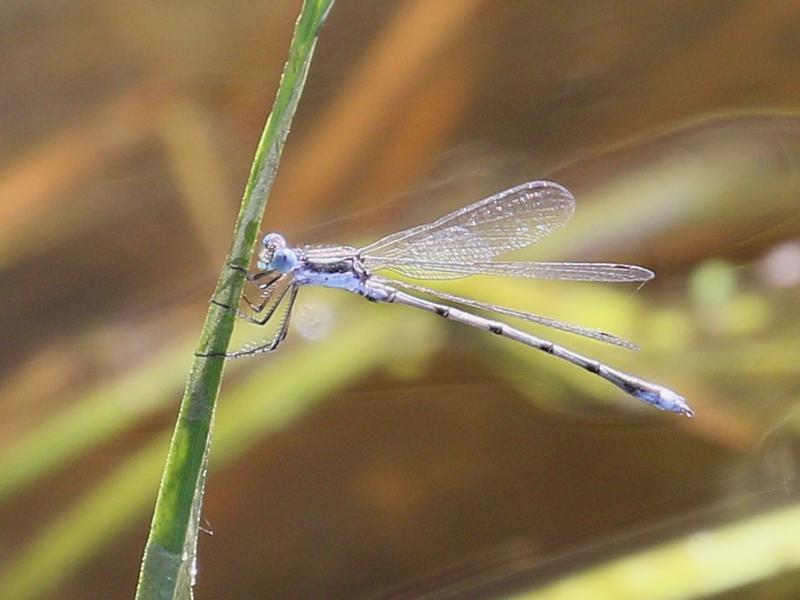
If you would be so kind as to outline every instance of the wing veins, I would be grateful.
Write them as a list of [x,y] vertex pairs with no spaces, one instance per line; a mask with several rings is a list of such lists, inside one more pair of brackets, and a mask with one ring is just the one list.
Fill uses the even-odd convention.
[[487,260],[501,254],[525,247],[547,236],[567,221],[574,211],[574,199],[569,191],[558,184],[546,181],[533,181],[503,191],[445,215],[430,223],[416,226],[387,236],[361,249],[360,254],[365,257],[387,258],[408,256],[417,258],[450,259],[458,261]]
[[487,275],[523,278],[575,281],[617,282],[641,282],[648,281],[654,277],[654,273],[648,269],[634,265],[614,263],[542,262],[512,261],[508,262],[492,261],[465,263],[408,259],[397,259],[374,257],[367,257],[364,262],[371,270],[389,269],[419,279],[456,279],[473,275]]

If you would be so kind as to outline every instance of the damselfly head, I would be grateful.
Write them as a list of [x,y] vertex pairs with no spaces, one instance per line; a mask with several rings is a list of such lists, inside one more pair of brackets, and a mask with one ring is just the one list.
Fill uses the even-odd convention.
[[276,271],[287,273],[297,264],[297,256],[293,249],[289,248],[285,240],[280,234],[274,233],[270,233],[265,235],[262,241],[262,247],[258,255],[257,268],[262,271]]

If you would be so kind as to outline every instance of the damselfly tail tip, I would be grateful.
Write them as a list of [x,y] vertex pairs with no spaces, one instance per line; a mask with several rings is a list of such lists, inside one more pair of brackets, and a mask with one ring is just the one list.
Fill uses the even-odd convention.
[[681,400],[675,402],[669,410],[677,414],[683,415],[689,418],[694,418],[694,412],[692,408],[688,405],[683,397],[677,396]]
[[686,399],[682,396],[666,388],[663,388],[664,392],[662,397],[666,410],[692,418],[694,417],[694,412],[691,407],[687,404]]
[[662,410],[684,415],[690,418],[694,417],[694,412],[687,403],[684,397],[665,387],[654,384],[647,384],[633,391],[633,395],[641,400],[651,404]]

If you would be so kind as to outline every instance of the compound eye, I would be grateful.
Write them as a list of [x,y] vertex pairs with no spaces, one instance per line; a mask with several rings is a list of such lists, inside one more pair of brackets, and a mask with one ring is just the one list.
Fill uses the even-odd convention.
[[287,273],[292,270],[297,263],[297,255],[291,248],[281,248],[276,251],[272,259],[271,264],[274,269],[283,273]]
[[267,233],[262,240],[262,247],[258,256],[257,268],[262,271],[275,269],[274,260],[276,253],[288,247],[285,240],[280,234],[274,233]]
[[274,233],[269,233],[264,236],[262,241],[262,245],[265,249],[270,247],[274,249],[286,247],[286,242],[284,238],[280,234]]

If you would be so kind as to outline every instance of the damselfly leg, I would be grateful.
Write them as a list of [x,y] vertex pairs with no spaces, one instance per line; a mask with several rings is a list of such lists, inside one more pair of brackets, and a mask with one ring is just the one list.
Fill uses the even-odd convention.
[[228,358],[237,358],[259,354],[272,352],[276,350],[280,344],[287,337],[292,312],[296,299],[299,287],[297,284],[292,284],[282,291],[280,296],[275,303],[267,312],[262,320],[250,319],[253,323],[260,325],[264,325],[268,322],[283,299],[288,293],[289,297],[275,335],[267,342],[224,355]]
[[261,297],[261,301],[257,304],[251,301],[246,294],[243,294],[243,300],[254,314],[261,314],[274,298],[275,294],[279,294],[276,303],[267,310],[266,314],[259,319],[250,317],[248,320],[259,325],[263,325],[269,320],[278,304],[285,294],[288,287],[282,291],[277,290],[283,282],[282,277],[288,280],[288,276],[280,274],[272,279],[268,283],[258,287]]
[[221,307],[232,311],[240,318],[256,325],[264,325],[270,320],[278,306],[292,285],[283,285],[289,282],[289,277],[279,273],[279,276],[271,280],[260,293],[262,297],[261,301],[257,304],[253,302],[244,294],[242,300],[250,309],[253,313],[253,315],[248,314],[240,310],[218,302],[212,299],[213,303]]

